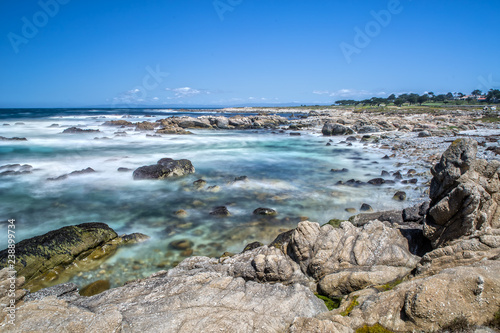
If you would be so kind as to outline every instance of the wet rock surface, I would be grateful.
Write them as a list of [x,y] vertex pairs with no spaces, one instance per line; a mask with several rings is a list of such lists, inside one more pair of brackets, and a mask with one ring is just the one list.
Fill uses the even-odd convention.
[[163,158],[158,161],[156,165],[143,166],[137,169],[133,172],[133,177],[135,180],[146,179],[163,179],[171,177],[177,177],[187,175],[195,172],[195,169],[190,160],[184,159],[178,160],[174,160],[170,158]]
[[71,127],[66,129],[61,133],[72,134],[79,134],[84,133],[82,134],[91,133],[97,133],[101,131],[97,129],[83,129],[76,127]]
[[6,165],[0,166],[0,176],[12,176],[19,175],[28,174],[32,173],[33,167],[30,165],[26,164],[20,165],[22,164],[10,164]]
[[89,167],[88,168],[80,170],[74,171],[68,174],[66,174],[56,177],[47,178],[47,180],[51,181],[55,181],[67,179],[70,176],[74,176],[79,175],[88,174],[96,172],[95,170]]

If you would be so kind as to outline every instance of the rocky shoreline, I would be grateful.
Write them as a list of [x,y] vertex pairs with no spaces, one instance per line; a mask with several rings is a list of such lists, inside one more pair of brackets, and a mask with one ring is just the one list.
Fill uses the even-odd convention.
[[[39,268],[32,266],[57,258],[54,266],[70,264],[75,258],[81,260],[96,252],[103,253],[115,241],[115,247],[127,237],[118,237],[114,231],[104,239],[94,238],[92,244],[72,253],[69,259],[43,254],[44,259],[24,260],[18,270],[16,301],[16,326],[8,325],[5,315],[0,323],[4,332],[59,329],[74,332],[236,332],[367,332],[374,331],[393,332],[474,331],[491,332],[500,329],[500,166],[497,153],[499,134],[498,125],[478,121],[481,114],[463,111],[431,116],[427,114],[365,115],[347,110],[338,115],[314,113],[301,119],[289,120],[279,116],[168,118],[155,123],[119,121],[103,125],[174,134],[185,134],[190,129],[261,129],[319,132],[326,136],[340,135],[364,142],[367,148],[376,148],[387,152],[387,158],[402,158],[421,169],[430,169],[429,185],[421,201],[429,201],[401,211],[367,213],[351,217],[350,221],[332,221],[324,225],[307,221],[300,222],[296,228],[280,235],[269,245],[249,244],[241,254],[224,254],[221,258],[189,257],[174,268],[89,297],[81,296],[76,285],[67,283],[32,293],[22,292]],[[170,177],[172,159],[146,168],[141,177]],[[0,305],[7,305],[8,274],[6,268],[0,272]],[[168,172],[157,168],[168,162]],[[186,164],[182,164],[189,174],[194,168]],[[388,175],[380,179],[398,179],[396,175]],[[27,255],[37,253],[27,245]],[[349,145],[351,140],[343,140],[338,145]],[[40,237],[49,240],[54,238],[48,234]],[[0,253],[0,265],[2,260],[6,253]]]

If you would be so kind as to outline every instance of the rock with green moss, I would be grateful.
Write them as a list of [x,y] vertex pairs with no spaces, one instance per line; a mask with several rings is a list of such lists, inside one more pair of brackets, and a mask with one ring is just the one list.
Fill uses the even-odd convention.
[[356,333],[393,333],[393,331],[391,331],[385,328],[381,325],[377,323],[378,324],[376,324],[372,326],[365,325],[359,328],[354,332]]
[[335,228],[341,227],[340,226],[340,224],[346,220],[336,219],[332,219],[330,220],[325,224],[324,225],[328,224],[329,225],[330,225]]
[[[116,232],[107,225],[103,223],[85,223],[79,225],[64,227],[60,229],[52,231],[43,235],[24,240],[16,244],[16,260],[15,268],[18,276],[24,276],[27,282],[45,273],[56,266],[69,264],[83,253],[99,246],[117,237]],[[6,267],[8,264],[8,248],[0,252],[0,267]]]
[[286,254],[286,250],[289,242],[290,242],[294,229],[287,231],[280,234],[269,244],[270,247],[274,247],[280,249]]
[[341,298],[334,298],[332,299],[326,296],[318,294],[315,294],[319,299],[323,300],[325,304],[329,311],[330,311],[339,307],[341,302]]

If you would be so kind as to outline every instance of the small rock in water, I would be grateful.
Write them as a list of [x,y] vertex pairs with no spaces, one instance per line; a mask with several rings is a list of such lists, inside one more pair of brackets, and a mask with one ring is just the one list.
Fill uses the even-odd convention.
[[354,141],[357,141],[356,137],[352,136],[350,136],[346,138],[346,141],[352,141],[350,142]]
[[406,193],[403,191],[397,191],[393,197],[394,200],[402,201],[406,200]]
[[382,159],[386,160],[391,158],[387,155],[385,155]]
[[123,167],[120,167],[116,170],[119,172],[127,172],[133,170],[131,169]]
[[386,181],[382,178],[375,178],[368,181],[368,183],[372,185],[380,185],[386,183]]
[[396,179],[402,179],[402,175],[400,171],[396,171],[398,172],[393,173],[393,175],[395,178]]
[[65,129],[62,133],[68,133],[72,134],[81,133],[95,133],[100,132],[100,130],[90,129],[83,129],[75,127],[73,127]]
[[373,208],[369,205],[365,203],[363,203],[360,208],[360,211],[367,212],[372,212],[373,210]]
[[210,192],[214,192],[215,193],[220,191],[221,190],[220,186],[216,185],[211,186],[207,187],[207,189],[206,190]]
[[210,215],[221,216],[230,216],[230,212],[228,210],[226,206],[217,206],[219,207],[215,207],[210,213]]
[[381,172],[381,176],[383,177],[387,177],[390,176],[390,173],[384,170]]
[[301,136],[301,133],[299,132],[290,132],[290,136]]
[[265,216],[273,215],[277,215],[277,213],[274,209],[268,208],[258,208],[253,211],[254,216],[255,215],[267,215]]
[[409,171],[408,169],[407,175],[411,175],[416,174],[416,170],[414,169],[410,169]]
[[345,211],[349,213],[356,213],[356,209],[354,208],[346,208]]
[[185,210],[181,209],[177,211],[174,214],[179,217],[187,217],[188,215],[188,214]]
[[191,241],[186,239],[183,239],[179,240],[173,241],[169,243],[169,247],[170,247],[176,250],[181,250],[183,251],[192,248],[192,246],[195,244]]
[[62,175],[58,177],[51,178],[47,178],[47,180],[52,181],[63,180],[67,178],[69,177],[67,176],[79,175],[92,173],[96,172],[95,170],[89,167],[88,168],[76,171],[70,172],[72,173]]
[[193,185],[198,189],[199,189],[203,188],[206,184],[207,183],[206,181],[202,179],[199,179],[195,181],[194,180]]
[[341,168],[343,169],[331,169],[330,172],[346,172],[350,171],[346,168]]
[[188,257],[192,255],[194,251],[193,250],[192,248],[189,248],[181,252],[181,256]]
[[0,137],[0,141],[27,141],[27,139],[26,138],[16,137],[9,138],[1,136]]
[[249,180],[247,176],[238,176],[240,177],[236,177],[234,180],[234,182],[242,181],[246,181],[245,182]]
[[129,234],[121,236],[123,244],[132,244],[141,243],[146,241],[150,239],[150,237],[144,234],[140,233],[131,233],[133,234]]
[[134,180],[143,179],[164,179],[169,177],[182,176],[196,172],[195,169],[190,160],[183,159],[179,160],[174,160],[170,158],[163,158],[158,161],[156,165],[143,166],[137,169],[133,172],[133,176]]

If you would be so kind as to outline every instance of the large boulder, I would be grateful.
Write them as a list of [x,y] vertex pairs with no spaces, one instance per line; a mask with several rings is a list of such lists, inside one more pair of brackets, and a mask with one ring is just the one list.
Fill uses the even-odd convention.
[[241,277],[248,281],[267,282],[279,282],[286,285],[298,283],[308,285],[309,281],[307,276],[301,271],[300,266],[278,248],[270,246],[260,246],[252,250],[248,250],[230,257],[226,257],[218,259],[203,257],[195,257],[189,258],[180,263],[177,267],[185,271],[192,271],[196,269],[201,272],[206,272],[213,271],[235,277]]
[[203,119],[190,117],[182,117],[178,123],[178,126],[185,129],[186,128],[193,129],[200,128],[204,129],[205,128],[209,129],[213,127],[208,123],[210,122]]
[[[24,276],[27,282],[43,274],[54,267],[61,265],[66,265],[72,262],[81,254],[89,250],[97,247],[117,237],[116,232],[107,225],[103,223],[86,223],[78,225],[65,227],[52,231],[43,235],[24,240],[16,244],[16,262],[14,266],[18,276]],[[8,248],[0,252],[0,268],[8,266]]]
[[328,122],[326,123],[325,123],[322,129],[322,132],[324,136],[349,135],[354,133],[354,131],[350,128],[346,126],[336,123]]
[[458,139],[452,143],[442,156],[440,162],[431,169],[433,177],[430,189],[430,197],[431,201],[424,227],[425,236],[430,239],[435,248],[466,235],[472,235],[478,231],[490,228],[500,228],[500,162],[494,161],[476,160],[477,148],[477,142],[471,139]]
[[219,116],[217,117],[211,117],[209,118],[210,124],[214,127],[221,129],[229,129],[230,127],[228,118],[227,118],[223,116]]
[[184,159],[178,160],[174,160],[170,158],[163,158],[158,161],[156,165],[143,166],[135,170],[133,174],[133,178],[137,180],[140,179],[162,179],[170,177],[187,175],[195,172],[195,169],[190,160]]
[[397,230],[379,221],[373,221],[363,226],[358,228],[347,222],[343,222],[339,228],[334,228],[328,224],[321,227],[316,223],[306,221],[299,223],[286,245],[288,255],[298,263],[304,273],[319,282],[318,287],[321,292],[329,296],[337,296],[361,289],[373,284],[385,283],[402,278],[410,273],[417,265],[419,258],[410,252],[407,239]]
[[322,320],[329,319],[335,321],[339,314],[348,314],[351,328],[355,329],[367,325],[379,324],[392,331],[403,332],[421,331],[432,332],[440,329],[460,320],[473,325],[482,325],[493,319],[500,306],[500,260],[487,260],[468,266],[464,266],[443,270],[439,274],[423,278],[414,279],[400,284],[391,290],[385,291],[378,291],[374,288],[361,291],[350,295],[339,309],[316,316]]

